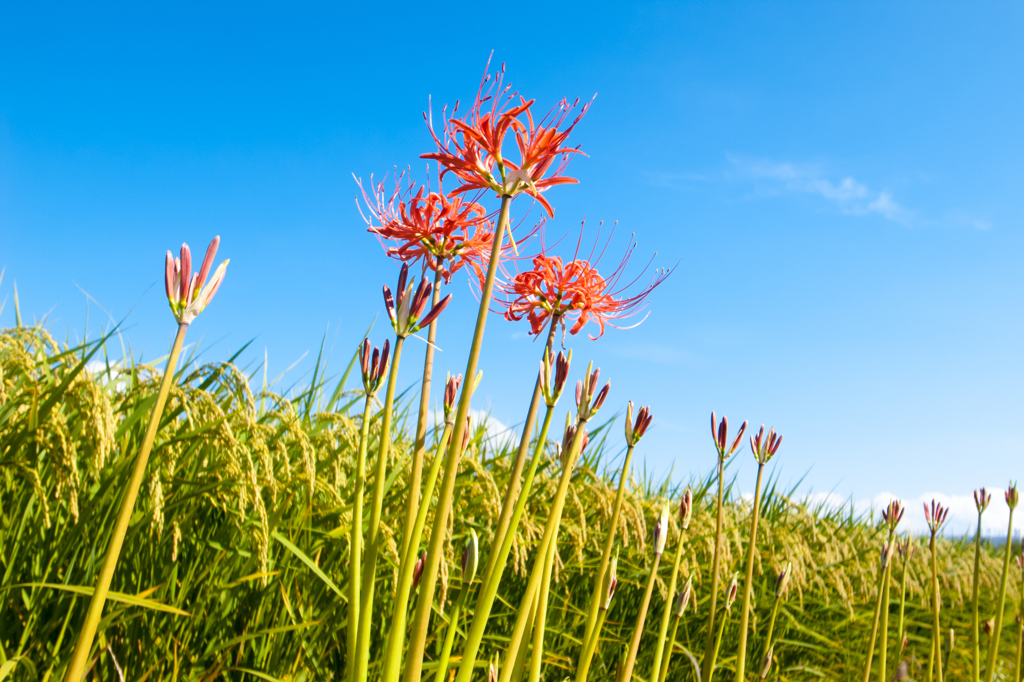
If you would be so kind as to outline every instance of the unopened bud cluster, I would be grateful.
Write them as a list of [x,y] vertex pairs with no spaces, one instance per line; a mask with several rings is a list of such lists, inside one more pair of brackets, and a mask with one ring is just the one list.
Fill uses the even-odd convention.
[[[781,434],[776,434],[773,427],[766,435],[764,425],[762,424],[758,433],[750,437],[750,444],[751,450],[756,460],[760,465],[764,465],[775,455],[781,444],[783,438]],[[726,421],[723,416],[723,423]],[[741,427],[741,435],[743,430]]]
[[578,419],[582,422],[588,421],[599,411],[610,391],[610,383],[607,383],[598,391],[600,369],[594,369],[591,361],[583,380],[577,380],[576,391],[576,399]]
[[360,348],[360,363],[364,390],[367,396],[373,396],[378,392],[387,374],[390,356],[390,342],[386,340],[382,350],[371,346],[369,339],[367,337]]
[[409,268],[408,264],[404,264],[401,269],[398,282],[396,300],[388,286],[383,286],[385,307],[397,337],[404,338],[429,325],[441,313],[451,300],[451,294],[442,299],[426,313],[433,286],[426,277],[421,278],[418,288],[414,282],[408,282]]
[[723,416],[720,422],[716,424],[716,415],[712,411],[711,418],[711,428],[714,442],[720,459],[723,460],[735,453],[742,439],[747,427],[747,421],[743,422],[735,438],[729,446],[728,437],[728,424],[727,417]]
[[556,357],[552,355],[550,349],[546,349],[544,358],[540,363],[539,381],[546,405],[550,407],[554,407],[564,389],[568,375],[572,354],[571,349],[567,355],[560,351]]
[[191,254],[188,244],[182,244],[179,257],[175,258],[170,251],[167,251],[165,263],[165,290],[172,312],[179,324],[188,325],[201,313],[214,297],[224,278],[229,261],[225,260],[219,265],[207,284],[206,279],[209,274],[219,246],[220,237],[216,236],[209,246],[199,273],[193,273]]
[[644,435],[649,427],[653,417],[649,407],[641,407],[634,422],[633,415],[634,405],[632,401],[628,401],[625,423],[625,432],[626,442],[628,447],[634,447]]

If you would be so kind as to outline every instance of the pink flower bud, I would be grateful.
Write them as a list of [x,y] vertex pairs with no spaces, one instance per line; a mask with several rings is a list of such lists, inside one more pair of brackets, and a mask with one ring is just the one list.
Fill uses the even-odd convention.
[[738,577],[735,573],[734,575],[728,589],[726,599],[726,603],[725,607],[727,611],[730,610],[736,598],[738,589]]
[[428,326],[440,315],[450,302],[453,294],[449,294],[439,301],[438,304],[431,309],[424,318],[417,323],[417,329],[421,329],[426,326]]
[[425,562],[427,553],[423,550],[413,569],[413,591],[417,588],[422,577],[425,566]]
[[678,618],[683,616],[693,596],[692,576],[687,582],[678,596],[675,606],[675,614]]
[[448,376],[445,389],[444,400],[444,411],[446,418],[450,415],[454,409],[458,390],[462,381],[462,376],[461,374],[454,377]]
[[183,243],[181,249],[181,262],[180,289],[179,298],[184,301],[189,301],[187,295],[192,273],[191,270],[191,254],[188,245]]
[[983,513],[987,508],[991,500],[991,493],[987,493],[984,487],[974,491],[974,500],[979,514]]
[[688,488],[683,495],[680,504],[680,525],[683,530],[688,530],[692,516],[692,491]]
[[1008,507],[1013,511],[1019,502],[1019,494],[1015,483],[1011,483],[1004,496]]

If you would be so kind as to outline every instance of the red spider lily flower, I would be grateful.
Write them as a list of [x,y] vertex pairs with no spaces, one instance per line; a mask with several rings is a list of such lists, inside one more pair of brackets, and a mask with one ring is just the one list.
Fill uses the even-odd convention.
[[636,283],[640,276],[623,286],[621,282],[625,267],[635,248],[635,243],[631,244],[618,266],[606,277],[599,274],[596,261],[592,261],[597,241],[589,259],[579,259],[579,242],[573,260],[566,263],[558,256],[548,256],[545,250],[532,258],[532,268],[497,283],[495,302],[505,310],[504,315],[509,321],[529,320],[532,335],[540,334],[553,319],[564,326],[566,320],[575,321],[569,330],[572,335],[579,333],[589,321],[599,325],[598,336],[588,335],[592,341],[604,335],[606,326],[619,329],[633,328],[618,326],[612,322],[632,317],[646,306],[646,297],[669,276],[668,269],[657,270],[646,287],[631,296],[626,293]]
[[190,250],[187,244],[182,245],[179,258],[174,258],[171,252],[167,252],[165,262],[165,290],[172,312],[179,324],[189,325],[205,308],[213,298],[223,281],[229,261],[225,260],[218,266],[207,285],[206,280],[212,266],[221,239],[217,235],[209,245],[199,273],[192,273],[192,262]]
[[725,459],[732,455],[737,449],[742,438],[748,423],[744,421],[731,445],[727,447],[728,439],[728,426],[727,417],[723,416],[721,422],[716,425],[716,417],[714,412],[711,413],[711,428],[714,441],[720,458]]
[[974,491],[974,498],[979,514],[983,513],[989,505],[992,495],[991,493],[987,493],[985,487]]
[[890,530],[894,532],[906,511],[902,506],[901,502],[897,500],[893,500],[889,504],[882,512],[883,523],[889,526]]
[[564,389],[571,361],[572,353],[571,348],[566,356],[561,350],[556,357],[551,354],[550,349],[545,349],[545,358],[540,361],[539,383],[547,406],[554,407]]
[[764,432],[764,425],[762,424],[758,433],[750,437],[750,446],[757,462],[762,465],[766,464],[776,453],[782,442],[782,435],[774,433],[774,428],[770,429],[766,436]]
[[440,273],[446,283],[451,281],[452,274],[468,264],[480,278],[493,242],[493,229],[481,204],[458,197],[448,198],[439,187],[436,193],[423,186],[416,188],[412,182],[403,188],[401,174],[395,177],[395,186],[390,195],[385,189],[385,183],[370,181],[372,196],[368,195],[360,179],[356,179],[367,208],[366,214],[357,200],[357,206],[370,231],[384,241],[396,244],[385,248],[388,256],[407,263],[422,259],[426,267]]
[[400,271],[397,290],[398,294],[396,301],[389,287],[383,285],[383,293],[387,312],[397,336],[404,338],[429,325],[445,309],[452,297],[451,293],[439,301],[437,305],[426,312],[433,286],[426,277],[422,278],[417,288],[415,282],[408,282],[409,265],[404,263]]
[[[529,194],[542,205],[550,217],[554,215],[553,208],[541,194],[551,186],[578,182],[563,175],[571,155],[581,153],[579,149],[566,146],[568,135],[589,109],[589,102],[583,105],[571,123],[559,130],[579,103],[563,99],[537,124],[530,111],[534,101],[521,98],[504,83],[504,64],[493,78],[486,70],[473,104],[463,118],[457,118],[458,102],[448,119],[446,107],[441,115],[446,118],[442,140],[434,131],[431,116],[423,114],[439,151],[421,155],[421,158],[436,160],[444,169],[443,174],[454,173],[462,183],[450,195],[479,190],[493,190],[498,196],[511,198],[521,193]],[[505,158],[503,148],[509,131],[514,132],[520,157],[518,162]],[[556,169],[545,178],[554,165]]]
[[371,396],[377,393],[387,373],[389,362],[390,349],[388,339],[383,346],[383,350],[374,347],[371,355],[371,344],[367,337],[360,349],[360,359],[364,389],[367,395]]
[[693,506],[692,491],[688,488],[684,493],[680,502],[680,526],[684,531],[688,530],[692,517]]
[[924,511],[927,523],[933,536],[937,533],[946,520],[949,510],[933,499],[930,508],[928,503],[924,503]]
[[625,434],[627,446],[635,446],[647,431],[653,418],[649,406],[641,407],[634,423],[633,418],[633,412],[634,406],[632,401],[628,401],[625,422]]

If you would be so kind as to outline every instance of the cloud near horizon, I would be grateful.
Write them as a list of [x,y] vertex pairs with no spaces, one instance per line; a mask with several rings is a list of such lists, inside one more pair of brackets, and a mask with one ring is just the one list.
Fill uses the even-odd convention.
[[811,164],[798,164],[765,160],[754,160],[727,154],[736,176],[770,183],[775,190],[782,190],[792,193],[815,195],[829,201],[842,212],[849,215],[879,215],[888,220],[904,225],[910,225],[912,218],[912,213],[894,200],[890,192],[872,190],[862,183],[849,176],[837,181],[827,178],[820,168]]

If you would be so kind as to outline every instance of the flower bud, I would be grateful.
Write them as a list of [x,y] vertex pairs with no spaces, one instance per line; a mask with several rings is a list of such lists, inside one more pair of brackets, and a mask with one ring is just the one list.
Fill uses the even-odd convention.
[[426,551],[422,551],[413,569],[413,584],[412,589],[415,590],[419,584],[425,567],[425,563],[427,554]]
[[902,518],[905,511],[900,501],[896,500],[892,500],[882,512],[883,522],[889,527],[890,532],[894,532],[897,526]]
[[728,420],[724,415],[721,421],[716,428],[715,419],[715,413],[712,412],[711,419],[711,423],[713,439],[720,458],[724,460],[733,454],[736,450],[744,434],[747,427],[747,421],[743,422],[734,440],[731,445],[727,447],[728,437]]
[[423,315],[427,305],[433,286],[426,277],[422,278],[418,286],[413,283],[407,283],[409,271],[408,263],[402,265],[399,277],[397,291],[397,300],[388,287],[384,284],[383,291],[385,307],[396,335],[402,338],[407,337],[433,322],[447,306],[451,299],[451,294],[440,300],[427,314]]
[[994,620],[988,619],[983,622],[983,632],[987,635],[991,635],[994,629]]
[[597,386],[600,372],[599,368],[592,371],[593,363],[591,361],[584,379],[577,382],[576,393],[577,412],[579,421],[586,421],[592,418],[603,404],[610,390],[610,382],[597,392]]
[[223,281],[229,261],[225,260],[219,265],[207,284],[206,280],[219,247],[220,237],[216,236],[208,247],[200,273],[193,273],[191,253],[187,244],[182,244],[179,258],[174,258],[169,250],[165,259],[165,291],[172,313],[179,324],[188,325],[199,315],[212,300]]
[[773,651],[775,647],[771,646],[766,654],[762,663],[761,673],[760,675],[761,679],[765,679],[768,675],[771,667],[773,656]]
[[692,497],[692,491],[688,488],[683,495],[680,504],[680,526],[684,531],[688,530],[692,517],[692,508],[693,504]]
[[645,434],[650,425],[652,418],[649,407],[642,407],[637,415],[635,423],[633,419],[633,404],[630,400],[627,409],[625,428],[626,436],[626,442],[628,447],[634,447],[641,439]]
[[886,542],[883,542],[881,551],[880,562],[880,570],[884,571],[888,563],[889,556],[891,551],[890,543]]
[[464,584],[469,584],[474,580],[479,558],[479,540],[476,532],[472,529],[470,538],[467,542],[461,560],[461,565]]
[[678,596],[675,607],[675,615],[681,618],[684,614],[693,596],[692,576],[687,582]]
[[734,574],[727,591],[725,608],[729,612],[736,598],[738,590],[738,574]]
[[757,462],[761,465],[766,464],[775,454],[781,444],[782,436],[775,433],[773,427],[765,436],[764,429],[764,425],[762,424],[758,433],[750,437],[750,442],[751,450]]
[[974,499],[979,515],[987,509],[992,497],[991,493],[987,493],[985,488],[983,487],[974,491]]
[[953,650],[955,643],[955,630],[952,628],[950,628],[949,633],[949,651]]
[[904,652],[907,646],[908,642],[908,638],[906,633],[904,633],[902,637],[901,644],[901,648],[900,650],[901,654]]
[[776,587],[775,594],[776,598],[781,598],[788,585],[792,571],[792,562],[788,562],[786,566],[779,574],[776,581]]
[[607,572],[602,581],[602,594],[605,595],[600,607],[608,611],[613,596],[617,588],[617,566],[618,556],[616,555],[610,562]]
[[669,516],[669,507],[667,503],[662,506],[661,514],[655,526],[653,543],[655,556],[660,556],[664,551],[667,540]]
[[460,385],[462,381],[462,374],[452,377],[449,372],[447,376],[444,397],[444,414],[447,420],[452,414],[456,406],[455,402]]
[[1019,493],[1015,483],[1011,483],[1006,492],[1005,495],[1006,502],[1011,511],[1015,509],[1019,502]]
[[498,670],[495,662],[491,661],[488,668],[487,681],[490,682],[498,682],[499,678]]
[[565,386],[572,354],[570,349],[568,356],[559,351],[557,358],[551,355],[550,348],[545,351],[545,356],[540,365],[539,381],[546,405],[550,407],[555,406]]

